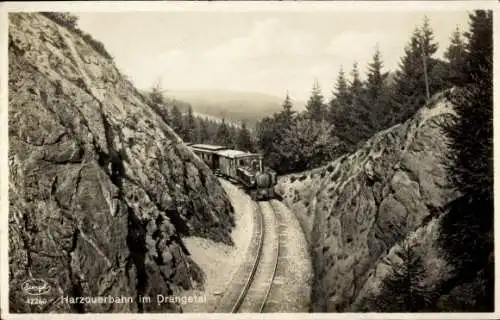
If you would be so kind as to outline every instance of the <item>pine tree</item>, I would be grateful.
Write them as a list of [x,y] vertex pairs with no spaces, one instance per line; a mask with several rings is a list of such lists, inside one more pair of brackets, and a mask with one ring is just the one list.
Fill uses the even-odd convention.
[[211,141],[208,129],[207,120],[202,119],[198,119],[200,120],[199,125],[200,134],[199,141],[201,143],[210,143]]
[[463,193],[473,193],[479,190],[484,190],[486,194],[493,194],[492,188],[493,184],[493,155],[492,151],[493,141],[493,66],[492,21],[491,14],[487,11],[477,11],[470,17],[471,21],[470,31],[467,35],[468,42],[465,69],[466,73],[463,81],[462,97],[457,99],[457,105],[456,109],[460,119],[456,127],[451,133],[453,140],[453,149],[458,153],[454,163],[450,167],[453,173],[454,183]]
[[328,119],[331,124],[337,125],[340,121],[341,114],[350,104],[349,84],[346,78],[345,73],[341,65],[336,81],[332,97],[329,103],[328,115]]
[[230,138],[230,142],[229,146],[234,149],[237,148],[237,147],[239,132],[238,128],[232,124],[228,126],[228,129]]
[[283,103],[281,112],[278,113],[276,117],[277,120],[283,128],[289,128],[293,124],[294,116],[296,112],[294,111],[293,110],[293,106],[289,96],[288,91],[285,98],[285,99]]
[[434,294],[425,288],[422,282],[426,277],[426,271],[421,257],[406,241],[402,247],[400,253],[401,263],[395,264],[389,274],[382,280],[380,292],[375,296],[370,297],[364,301],[363,306],[364,311],[377,312],[417,312],[428,311],[432,305]]
[[369,64],[367,77],[365,102],[366,106],[370,111],[371,126],[373,133],[384,129],[390,126],[390,121],[388,117],[392,108],[391,94],[390,89],[387,84],[387,73],[383,73],[383,63],[380,51],[377,45],[372,60]]
[[350,88],[351,104],[356,104],[359,99],[361,95],[361,92],[363,88],[363,85],[360,79],[359,71],[357,62],[354,62],[353,65],[351,73],[351,77],[352,77]]
[[214,139],[216,144],[229,147],[232,147],[233,143],[232,138],[229,127],[225,121],[224,117],[221,122],[218,126],[217,132]]
[[252,143],[251,135],[247,127],[245,122],[244,121],[241,123],[241,127],[238,132],[236,148],[240,150],[245,151],[253,152],[254,150],[253,141]]
[[378,46],[376,46],[374,56],[373,54],[372,62],[370,62],[368,67],[367,82],[367,90],[370,100],[375,101],[378,99],[382,92],[385,78],[382,72],[383,64],[380,50]]
[[429,89],[429,94],[432,95],[442,88],[441,80],[434,76],[434,68],[438,62],[433,57],[439,47],[434,41],[433,31],[430,26],[429,19],[425,16],[422,28],[415,28],[410,41],[405,48],[405,54],[400,63],[399,69],[396,73],[395,96],[396,103],[392,121],[394,123],[405,121],[424,105],[427,98],[427,82]]
[[197,140],[196,133],[197,135],[196,128],[196,124],[192,108],[190,105],[188,108],[188,112],[185,118],[184,130],[186,135],[186,140],[190,141],[188,142],[193,142]]
[[466,57],[466,45],[462,37],[460,30],[457,26],[451,37],[450,44],[443,56],[449,61],[449,69],[446,81],[453,85],[457,84],[459,85],[463,83],[465,61]]
[[326,108],[324,104],[324,98],[321,91],[319,84],[317,80],[315,80],[313,87],[311,96],[307,102],[306,107],[308,114],[309,118],[314,119],[312,120],[320,121],[324,119],[326,114]]
[[166,106],[166,101],[160,81],[158,80],[152,87],[147,95],[149,99],[151,107],[158,113],[167,124],[171,123],[170,115],[167,107]]
[[203,120],[200,118],[196,117],[194,120],[194,124],[193,137],[193,143],[201,143],[202,141],[201,128],[201,124]]
[[349,85],[347,80],[345,76],[345,73],[343,69],[343,66],[341,66],[339,72],[336,83],[334,95],[336,99],[341,100],[344,104],[348,104],[349,96]]
[[466,35],[467,40],[464,73],[460,87],[450,94],[458,116],[455,122],[446,129],[451,141],[450,145],[451,149],[449,160],[447,164],[453,185],[464,195],[449,205],[447,216],[443,218],[440,242],[447,251],[456,268],[457,278],[465,282],[475,276],[481,269],[485,272],[484,287],[471,293],[470,299],[477,302],[473,311],[492,311],[494,306],[494,277],[493,264],[490,257],[493,253],[493,98],[493,28],[491,11],[478,10],[471,14],[469,31]]
[[286,172],[287,164],[282,160],[277,152],[277,146],[280,142],[280,138],[278,135],[282,134],[276,128],[276,122],[275,118],[270,117],[266,117],[257,123],[257,141],[259,148],[260,152],[264,153],[264,164],[269,167],[275,169],[278,173],[282,173]]
[[185,139],[184,124],[183,118],[182,114],[176,104],[175,103],[172,107],[171,115],[172,121],[171,125],[173,130],[183,139]]

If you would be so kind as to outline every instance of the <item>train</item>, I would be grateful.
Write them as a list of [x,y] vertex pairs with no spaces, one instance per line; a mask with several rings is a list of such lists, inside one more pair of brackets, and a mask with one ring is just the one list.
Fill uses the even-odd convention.
[[275,188],[277,181],[277,176],[275,171],[263,166],[263,157],[261,154],[232,149],[224,146],[205,144],[192,144],[188,143],[187,146],[202,160],[209,166],[216,175],[241,184],[253,200],[269,200],[275,198]]

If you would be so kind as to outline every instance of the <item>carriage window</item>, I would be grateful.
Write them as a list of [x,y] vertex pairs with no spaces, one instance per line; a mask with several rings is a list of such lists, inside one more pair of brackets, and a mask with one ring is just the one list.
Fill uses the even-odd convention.
[[242,159],[240,160],[239,161],[239,166],[244,166],[244,160]]

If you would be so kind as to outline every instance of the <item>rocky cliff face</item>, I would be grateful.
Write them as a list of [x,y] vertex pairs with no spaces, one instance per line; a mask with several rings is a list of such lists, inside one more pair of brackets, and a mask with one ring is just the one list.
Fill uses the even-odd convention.
[[439,217],[445,205],[458,196],[447,184],[446,172],[443,164],[447,150],[447,143],[442,131],[443,124],[454,120],[452,106],[441,94],[408,121],[377,134],[356,152],[342,157],[326,166],[307,172],[281,177],[278,188],[287,205],[297,214],[309,242],[315,275],[312,296],[315,311],[358,311],[363,309],[363,298],[379,289],[380,281],[388,274],[389,270],[399,263],[400,242],[404,239],[413,243],[424,257],[427,272],[427,281],[436,283],[438,277],[443,278],[451,269],[437,245],[437,237],[439,233]]
[[[156,305],[155,294],[167,295],[194,286],[202,281],[202,273],[190,259],[181,239],[182,235],[196,235],[231,244],[230,232],[234,224],[231,205],[219,183],[207,167],[185,147],[179,138],[147,104],[131,83],[123,77],[112,62],[95,52],[82,37],[39,14],[10,14],[9,39],[9,127],[10,207],[9,220],[10,312],[96,312],[179,311],[179,306],[167,304]],[[45,280],[50,287],[45,305],[26,304],[27,292],[21,288],[24,282],[32,278]],[[134,303],[94,304],[69,304],[59,300],[63,296],[95,296],[133,297]],[[136,299],[138,295],[149,295],[155,303],[143,304]]]

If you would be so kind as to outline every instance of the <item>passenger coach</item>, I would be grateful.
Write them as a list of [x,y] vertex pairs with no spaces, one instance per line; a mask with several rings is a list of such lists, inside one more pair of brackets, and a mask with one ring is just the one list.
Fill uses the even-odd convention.
[[234,150],[223,146],[203,144],[188,144],[189,147],[213,170],[215,174],[238,182],[242,184],[253,199],[269,199],[274,197],[274,187],[276,184],[276,174],[271,170],[262,166],[263,155],[256,153],[251,153],[238,150]]

